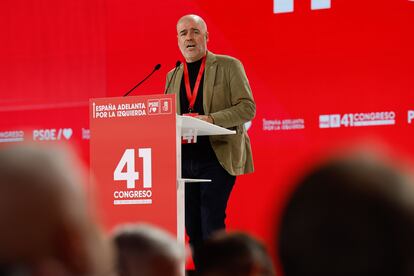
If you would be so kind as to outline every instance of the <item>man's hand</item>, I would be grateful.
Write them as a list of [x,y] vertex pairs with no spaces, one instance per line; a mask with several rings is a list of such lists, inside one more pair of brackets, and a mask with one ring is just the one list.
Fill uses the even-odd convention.
[[196,118],[210,123],[214,124],[214,122],[211,116],[205,115],[200,115],[196,116]]

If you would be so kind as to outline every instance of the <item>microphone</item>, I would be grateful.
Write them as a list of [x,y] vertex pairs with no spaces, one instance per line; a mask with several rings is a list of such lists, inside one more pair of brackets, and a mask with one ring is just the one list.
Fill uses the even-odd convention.
[[181,63],[182,62],[178,60],[176,63],[175,68],[171,77],[169,81],[165,91],[164,94],[166,94],[171,84],[175,74],[176,74],[176,72]]
[[154,68],[151,73],[140,82],[137,84],[131,89],[126,93],[122,96],[126,97],[127,96],[135,89],[151,76],[153,73],[161,68],[161,64],[157,64]]

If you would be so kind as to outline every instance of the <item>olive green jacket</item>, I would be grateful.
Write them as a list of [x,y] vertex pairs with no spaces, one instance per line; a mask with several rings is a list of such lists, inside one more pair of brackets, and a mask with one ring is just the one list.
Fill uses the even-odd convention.
[[[221,165],[232,175],[239,175],[253,172],[254,170],[250,141],[244,123],[254,119],[256,108],[249,83],[242,64],[239,60],[228,56],[218,55],[208,52],[207,55],[203,87],[203,105],[205,114],[211,116],[216,125],[236,131],[237,133],[233,135],[224,135],[210,136],[210,141],[213,149]],[[183,65],[181,64],[176,73],[166,94],[171,94],[175,93],[177,96],[177,113],[181,115],[180,106],[180,87],[183,74]],[[167,75],[167,85],[170,81],[173,71],[172,69]]]

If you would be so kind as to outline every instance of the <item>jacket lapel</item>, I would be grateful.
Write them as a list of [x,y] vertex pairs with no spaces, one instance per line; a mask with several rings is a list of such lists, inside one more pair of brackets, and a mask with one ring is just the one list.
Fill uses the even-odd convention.
[[206,115],[210,113],[211,107],[211,103],[213,96],[213,90],[217,68],[216,57],[213,53],[209,52],[207,52],[205,72],[204,76],[203,91],[203,96],[204,110]]
[[183,74],[183,65],[181,64],[174,77],[175,78],[174,83],[173,91],[175,91],[176,97],[176,105],[177,111],[176,109],[177,114],[181,114],[180,99],[180,90],[181,82]]

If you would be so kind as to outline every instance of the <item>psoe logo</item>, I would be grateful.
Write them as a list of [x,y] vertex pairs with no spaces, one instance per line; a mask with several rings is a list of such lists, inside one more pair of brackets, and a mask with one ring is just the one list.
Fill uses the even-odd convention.
[[[123,154],[114,171],[113,176],[113,181],[126,181],[126,189],[120,190],[116,189],[113,194],[113,204],[116,205],[152,204],[152,152],[151,148],[141,148],[137,149],[126,149]],[[138,158],[142,160],[142,169],[138,171],[136,169],[136,151],[138,154]],[[137,181],[141,184],[138,188]],[[142,171],[141,176],[139,171]]]
[[319,115],[319,128],[338,128],[342,126],[347,127],[365,127],[374,126],[391,125],[395,125],[396,119],[396,113],[393,111],[382,111],[378,112],[363,112],[357,113],[339,114],[335,114]]
[[[275,14],[282,13],[289,13],[294,11],[294,0],[274,0],[273,11]],[[311,10],[331,9],[331,0],[311,0]]]
[[408,124],[412,124],[414,121],[414,110],[409,110],[407,113]]

